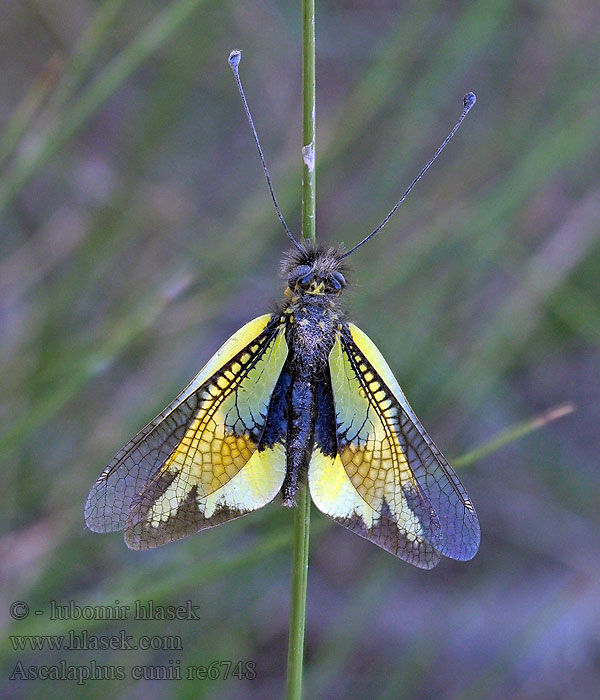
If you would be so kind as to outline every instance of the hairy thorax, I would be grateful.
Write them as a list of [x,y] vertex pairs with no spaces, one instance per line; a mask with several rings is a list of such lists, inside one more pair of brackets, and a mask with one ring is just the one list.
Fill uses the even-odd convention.
[[316,291],[293,291],[287,288],[285,294],[286,300],[282,311],[288,320],[288,343],[298,366],[305,365],[308,370],[316,371],[326,365],[328,356],[333,346],[337,331],[343,319],[343,315],[338,305],[336,296]]
[[288,253],[282,261],[282,275],[287,283],[282,311],[288,322],[287,338],[291,362],[295,369],[296,376],[318,380],[320,373],[327,365],[328,357],[343,319],[343,314],[339,305],[340,294],[346,285],[340,251],[333,248],[322,248],[308,243],[304,243]]

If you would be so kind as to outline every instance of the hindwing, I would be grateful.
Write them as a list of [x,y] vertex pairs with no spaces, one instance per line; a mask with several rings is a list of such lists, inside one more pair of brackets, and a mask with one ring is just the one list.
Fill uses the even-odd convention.
[[309,482],[312,498],[320,510],[341,524],[403,559],[421,568],[433,568],[442,555],[459,560],[471,559],[478,549],[480,536],[479,523],[473,506],[463,486],[412,410],[385,360],[372,341],[352,323],[339,332],[329,357],[331,406],[327,407],[327,392],[322,396],[309,475]]
[[86,524],[94,531],[103,532],[124,529],[126,544],[135,549],[145,549],[169,542],[191,533],[243,515],[269,503],[280,490],[285,474],[285,449],[283,443],[270,441],[268,446],[262,444],[270,400],[288,354],[284,328],[278,317],[267,314],[248,323],[226,342],[183,392],[121,450],[98,479],[90,492],[85,509]]

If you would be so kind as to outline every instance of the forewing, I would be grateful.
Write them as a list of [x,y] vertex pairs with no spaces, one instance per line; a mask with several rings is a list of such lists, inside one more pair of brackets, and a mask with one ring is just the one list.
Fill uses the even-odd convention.
[[475,509],[466,491],[455,472],[427,432],[411,407],[387,363],[375,345],[368,336],[353,324],[349,324],[351,338],[347,352],[354,351],[370,368],[393,395],[397,404],[400,432],[411,470],[428,497],[438,517],[442,534],[440,550],[443,555],[458,560],[469,560],[477,553],[480,542],[480,527]]
[[255,510],[272,500],[280,489],[285,473],[285,456],[283,446],[278,443],[262,450],[260,440],[264,430],[270,398],[288,353],[284,330],[276,317],[265,315],[247,324],[230,338],[179,396],[120,451],[99,478],[90,492],[85,510],[86,524],[94,531],[105,532],[124,528],[126,541],[131,548],[140,549],[156,546]]
[[[422,527],[422,537],[441,554],[454,559],[467,560],[473,557],[478,550],[480,539],[480,529],[477,515],[465,489],[445,458],[425,430],[406,399],[384,358],[371,340],[353,324],[349,324],[348,329],[341,333],[337,352],[342,354],[343,364],[337,361],[338,373],[335,380],[332,367],[333,392],[339,421],[338,435],[341,460],[346,472],[361,494],[367,493],[367,500],[373,500],[373,490],[370,486],[371,472],[367,471],[361,452],[365,446],[365,432],[369,433],[373,412],[386,424],[388,432],[387,444],[397,444],[392,453],[394,464],[393,475],[396,493],[413,493],[413,488],[421,495],[415,500],[418,505],[423,503],[422,496],[429,503],[435,515],[429,522],[437,521],[438,528]],[[357,399],[354,407],[349,400],[352,384],[359,385],[359,394],[366,396],[370,406],[369,414],[362,411],[364,425],[361,421],[361,403]],[[338,404],[336,393],[345,392],[344,403],[352,406],[349,410]],[[349,370],[350,378],[343,376]]]
[[313,501],[320,510],[344,526],[412,564],[422,568],[433,568],[440,559],[441,530],[437,516],[426,494],[412,472],[402,445],[396,419],[397,410],[382,383],[376,387],[374,373],[361,356],[358,362],[355,354],[348,351],[347,345],[339,335],[329,356],[331,386],[319,395],[314,448],[309,470],[309,484]]

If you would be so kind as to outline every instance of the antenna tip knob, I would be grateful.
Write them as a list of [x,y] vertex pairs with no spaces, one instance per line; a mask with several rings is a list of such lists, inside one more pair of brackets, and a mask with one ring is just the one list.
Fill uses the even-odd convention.
[[469,111],[476,103],[476,96],[474,92],[469,92],[464,96],[463,100],[463,104],[465,113]]
[[240,50],[232,50],[229,55],[228,62],[230,66],[234,71],[238,66],[241,60],[242,54]]

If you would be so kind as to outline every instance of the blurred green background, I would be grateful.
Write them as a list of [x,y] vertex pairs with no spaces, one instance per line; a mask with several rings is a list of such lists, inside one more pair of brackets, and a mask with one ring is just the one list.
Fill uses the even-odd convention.
[[[2,698],[261,698],[282,696],[285,679],[293,514],[275,505],[233,523],[147,553],[127,551],[120,534],[92,535],[83,524],[83,506],[91,483],[117,450],[173,397],[238,326],[269,309],[282,290],[277,264],[287,245],[272,207],[226,57],[232,48],[244,49],[243,79],[283,209],[294,231],[299,223],[301,80],[300,2],[197,0],[29,0],[0,7],[0,266],[2,533],[0,538]],[[594,699],[600,686],[599,382],[600,300],[600,6],[593,0],[459,1],[317,0],[318,152],[318,237],[322,243],[355,243],[379,222],[455,122],[464,92],[475,90],[479,101],[458,135],[382,234],[352,258],[351,317],[375,339],[426,426],[451,459],[558,405],[572,401],[576,411],[460,469],[482,523],[482,547],[469,564],[445,560],[431,572],[416,570],[314,513],[307,621],[306,698]],[[176,651],[15,651],[9,635],[116,634],[123,629],[130,635],[180,635],[183,649]],[[201,610],[200,621],[124,621],[49,620],[49,600],[87,606],[137,600],[170,606],[190,599]],[[168,666],[170,660],[184,667],[239,660],[256,663],[256,679],[132,681],[132,666]],[[60,663],[123,665],[125,680],[91,682],[8,680],[19,659],[25,667]],[[24,620],[10,619],[9,604],[27,601],[32,613]]]

